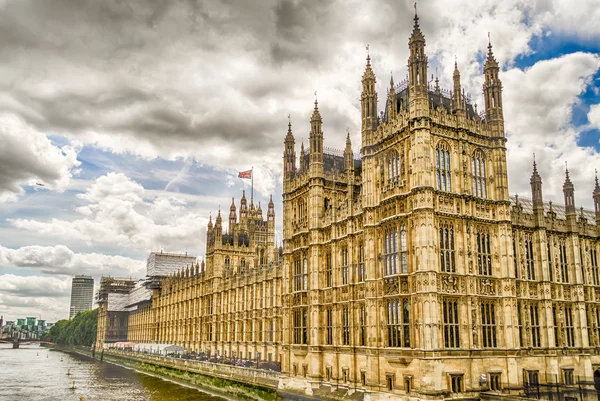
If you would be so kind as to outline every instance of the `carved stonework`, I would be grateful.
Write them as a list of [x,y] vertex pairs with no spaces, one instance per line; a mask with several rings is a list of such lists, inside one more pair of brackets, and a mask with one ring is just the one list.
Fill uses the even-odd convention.
[[452,294],[457,293],[458,289],[458,280],[456,276],[450,275],[445,275],[441,277],[439,289],[441,293],[442,292]]
[[479,279],[479,294],[484,295],[491,296],[496,295],[496,284],[495,280],[489,278],[485,278],[483,279]]
[[394,278],[389,278],[385,279],[385,287],[384,294],[387,295],[395,295],[399,293],[399,286],[398,277],[392,277]]

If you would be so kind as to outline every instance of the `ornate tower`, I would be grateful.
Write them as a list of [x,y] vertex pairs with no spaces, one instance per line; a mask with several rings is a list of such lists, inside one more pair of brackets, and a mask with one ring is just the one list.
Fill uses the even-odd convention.
[[598,179],[597,172],[596,171],[595,182],[595,186],[593,192],[594,207],[595,211],[595,216],[596,224],[600,231],[600,187]]
[[310,145],[310,168],[311,174],[321,170],[323,165],[323,143],[322,120],[318,107],[318,102],[315,98],[313,113],[311,119],[311,129],[309,137]]
[[453,75],[453,111],[458,114],[459,113],[464,114],[465,109],[464,98],[463,94],[461,92],[460,73],[458,69],[457,63],[455,60],[455,67]]
[[295,152],[295,140],[292,132],[291,123],[291,118],[288,124],[288,129],[287,134],[284,141],[284,153],[283,157],[284,163],[284,179],[286,180],[291,178],[295,172],[296,157]]
[[575,217],[576,211],[575,212],[574,191],[574,186],[570,179],[569,174],[568,167],[565,171],[566,176],[565,181],[563,185],[563,189],[565,204],[565,213],[567,217],[571,216]]
[[408,60],[410,107],[410,114],[411,118],[427,115],[429,110],[428,101],[428,93],[427,70],[428,59],[425,53],[425,39],[419,27],[419,19],[415,9],[415,13],[413,30],[409,42],[409,48],[410,54]]
[[269,247],[274,246],[275,236],[275,220],[274,203],[271,195],[268,205],[267,216],[268,233],[267,237],[268,239],[267,243]]
[[504,127],[502,103],[502,84],[498,77],[499,71],[498,63],[493,55],[491,42],[489,42],[488,49],[488,53],[484,68],[485,81],[483,87],[485,107],[485,116],[486,122],[490,124],[492,128],[493,136],[504,137]]
[[247,200],[245,196],[245,190],[243,190],[243,193],[240,202],[240,222],[242,224],[246,224],[247,214],[248,216]]
[[353,170],[353,155],[351,142],[350,137],[348,131],[346,142],[346,146],[344,152],[344,167],[345,171],[349,171]]
[[232,203],[230,207],[229,224],[229,229],[230,233],[233,233],[235,225],[237,221],[236,207],[235,204],[233,196],[232,198]]
[[542,180],[537,170],[537,166],[534,157],[533,166],[533,171],[532,175],[530,179],[530,183],[532,194],[533,209],[534,215],[539,224],[543,223],[544,215],[544,210],[542,188]]
[[390,85],[387,102],[387,110],[388,122],[391,122],[395,120],[397,115],[396,97],[394,85],[393,75],[391,75],[390,81]]
[[366,67],[362,77],[361,109],[362,131],[362,143],[363,147],[369,143],[377,127],[377,94],[375,90],[376,78],[371,66],[370,60],[370,56],[368,53]]

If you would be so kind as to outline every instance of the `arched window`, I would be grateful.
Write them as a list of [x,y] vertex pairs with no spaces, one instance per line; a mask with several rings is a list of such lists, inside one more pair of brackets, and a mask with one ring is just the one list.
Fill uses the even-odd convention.
[[487,197],[486,180],[486,176],[485,157],[484,153],[480,150],[476,150],[472,157],[472,169],[473,191],[473,195],[477,197],[485,198]]
[[393,299],[388,301],[387,306],[387,325],[388,347],[410,347],[410,314],[409,303],[407,299]]
[[394,151],[389,153],[387,160],[387,171],[388,183],[393,183],[398,182],[400,177],[402,173],[403,163],[400,156]]
[[453,226],[450,224],[441,224],[439,229],[440,251],[440,264],[442,272],[452,273],[456,273],[455,260],[454,237]]
[[230,267],[230,258],[228,257],[226,257],[224,262],[226,270],[227,269],[231,268]]
[[383,256],[384,260],[384,271],[386,276],[398,274],[398,233],[396,227],[387,231],[384,236],[384,252]]
[[265,255],[265,250],[263,249],[260,250],[260,255],[259,259],[260,261],[260,265],[264,265],[266,264]]
[[243,257],[240,261],[240,266],[243,271],[246,267],[246,262],[244,258]]
[[408,273],[408,267],[407,250],[406,228],[403,224],[400,228],[400,250],[401,268],[401,272],[404,273]]
[[450,149],[446,142],[440,142],[437,147],[435,151],[436,167],[436,175],[437,189],[444,191],[451,192],[451,178]]

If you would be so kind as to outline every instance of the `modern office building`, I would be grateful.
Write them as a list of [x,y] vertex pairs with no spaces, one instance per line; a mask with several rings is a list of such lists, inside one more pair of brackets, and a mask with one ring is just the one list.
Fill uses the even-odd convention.
[[90,276],[78,275],[72,278],[72,286],[70,306],[69,319],[73,318],[77,313],[89,310],[91,310],[93,305],[94,287],[94,279]]

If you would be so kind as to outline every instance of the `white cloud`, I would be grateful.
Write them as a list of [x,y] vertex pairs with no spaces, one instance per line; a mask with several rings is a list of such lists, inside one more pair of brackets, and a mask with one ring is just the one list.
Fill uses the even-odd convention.
[[10,320],[30,316],[35,316],[46,320],[50,322],[54,322],[58,320],[68,318],[70,297],[71,279],[69,278],[60,279],[55,277],[33,276],[19,276],[12,274],[4,274],[0,276],[0,309],[6,320]]
[[106,275],[142,277],[145,273],[145,262],[125,257],[100,254],[96,253],[75,253],[67,247],[62,245],[52,246],[27,246],[16,249],[7,248],[0,245],[0,264],[8,267],[29,269],[48,274],[72,275],[83,274],[97,276]]
[[592,126],[596,129],[600,129],[600,104],[596,104],[591,106],[587,116],[588,120]]
[[43,184],[45,188],[61,191],[68,186],[72,173],[72,169],[80,164],[76,157],[80,148],[72,146],[56,147],[45,135],[14,115],[3,113],[0,116],[0,172],[0,202],[17,199],[24,192],[23,185],[34,185],[38,182]]
[[600,155],[594,149],[578,147],[577,140],[579,132],[570,123],[573,106],[579,102],[578,96],[582,94],[591,83],[592,77],[600,67],[600,56],[587,53],[573,53],[554,59],[544,60],[525,70],[514,68],[503,73],[505,117],[508,138],[509,178],[511,192],[530,196],[529,175],[522,172],[531,172],[532,154],[536,153],[536,160],[544,182],[544,195],[546,199],[562,200],[562,184],[564,180],[565,161],[569,162],[571,177],[576,187],[576,202],[590,207],[594,167],[600,166]]
[[71,220],[52,219],[45,221],[30,219],[9,219],[14,227],[48,235],[71,239],[78,239],[90,245],[107,244],[146,252],[152,249],[164,248],[170,251],[204,251],[206,225],[208,221],[207,213],[197,205],[188,203],[183,196],[175,196],[168,193],[147,191],[139,184],[120,173],[110,173],[97,179],[84,193],[77,196],[88,203],[76,209],[82,217]]

